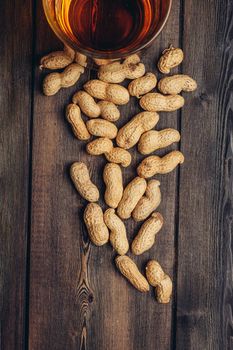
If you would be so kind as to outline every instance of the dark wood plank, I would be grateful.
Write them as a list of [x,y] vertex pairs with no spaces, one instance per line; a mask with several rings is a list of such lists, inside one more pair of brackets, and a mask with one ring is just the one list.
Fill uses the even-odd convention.
[[0,121],[1,125],[0,134],[0,195],[1,199],[0,212],[0,320],[0,348],[5,350],[22,349],[25,342],[24,336],[25,330],[26,270],[28,226],[28,199],[29,177],[29,151],[31,108],[32,38],[33,34],[31,14],[32,10],[30,1],[24,1],[23,6],[21,1],[0,1],[0,8],[1,19],[0,24],[0,34],[1,50],[0,54],[1,66],[1,73],[0,94],[1,98]]
[[[165,305],[159,305],[155,300],[153,290],[147,295],[141,294],[128,284],[116,270],[114,264],[115,253],[107,246],[100,249],[93,248],[89,264],[90,278],[95,290],[95,302],[93,306],[93,311],[89,318],[88,327],[89,336],[87,342],[87,349],[109,349],[116,350],[125,349],[134,350],[145,349],[149,350],[160,349],[168,349],[172,348],[173,317],[172,312],[173,304]],[[164,200],[159,208],[165,219],[165,224],[157,239],[157,244],[148,252],[138,257],[129,254],[143,272],[146,262],[151,258],[158,259],[171,276],[173,276],[175,247],[174,248],[176,197],[176,171],[166,176],[158,177],[161,182],[161,189]],[[142,59],[148,71],[157,72],[156,63],[161,51],[170,44],[179,45],[179,1],[174,1],[172,13],[168,23],[162,34],[148,51],[144,54]],[[135,148],[130,151],[133,157],[133,162],[131,166],[123,171],[125,184],[135,177],[137,165],[142,158]],[[136,100],[131,99],[130,104],[122,108],[122,119],[117,123],[120,127],[133,116],[140,111]],[[169,127],[177,128],[178,113],[169,114],[161,113],[158,129]],[[128,237],[132,240],[140,226],[131,220],[126,221]],[[96,171],[96,181],[99,181],[99,175]],[[98,167],[99,160],[93,164]],[[168,150],[157,153],[165,154]],[[175,145],[169,149],[175,149]]]
[[[79,287],[80,280],[86,281],[87,277],[85,273],[86,262],[85,255],[88,259],[89,251],[88,243],[82,244],[82,236],[85,232],[83,225],[79,225],[80,217],[84,202],[80,200],[71,183],[68,173],[69,166],[74,161],[80,159],[80,144],[73,136],[69,126],[64,117],[65,106],[69,101],[72,94],[77,88],[62,91],[58,95],[48,98],[42,95],[41,88],[43,74],[37,68],[34,105],[33,156],[32,202],[31,245],[30,290],[29,329],[29,349],[76,349],[82,335],[85,344],[85,327],[82,333],[86,301],[85,287]],[[37,43],[36,50],[38,61],[40,56],[62,46],[52,33],[46,21],[42,11],[41,3],[39,1],[37,11]],[[88,78],[88,74],[83,76],[79,85]]]
[[187,96],[188,105],[182,111],[182,150],[186,157],[186,164],[181,168],[180,185],[178,263],[177,312],[177,337],[176,341],[177,349],[233,349],[232,315],[232,202],[233,198],[232,187],[233,176],[232,171],[232,110],[233,106],[232,91],[232,74],[233,54],[231,45],[233,27],[232,23],[233,7],[232,1],[196,1],[186,0],[184,4],[184,49],[186,56],[183,71],[192,75],[197,79],[199,86],[194,98]]
[[[98,248],[89,245],[82,219],[83,210],[86,204],[75,191],[69,178],[68,169],[73,161],[82,160],[90,167],[93,179],[102,192],[101,203],[104,208],[103,197],[104,188],[101,173],[106,162],[104,158],[87,156],[84,145],[75,139],[64,118],[64,107],[69,101],[72,95],[89,77],[89,72],[83,75],[77,87],[64,91],[53,97],[48,98],[41,95],[41,73],[37,69],[34,108],[32,203],[30,290],[29,348],[34,350],[41,349],[88,349],[135,350],[144,348],[148,350],[157,348],[162,350],[172,348],[172,325],[173,319],[172,304],[165,306],[156,304],[153,291],[147,295],[142,295],[131,287],[116,270],[114,263],[115,254],[109,246]],[[156,246],[143,256],[135,259],[142,271],[149,257],[157,258],[168,272],[173,276],[175,247],[174,235],[175,231],[176,183],[176,172],[160,178],[164,201],[160,209],[165,218],[166,225],[158,238]],[[166,45],[179,43],[179,1],[175,0],[171,17],[165,31],[145,55],[144,59],[148,70],[155,70],[157,58]],[[51,33],[45,21],[40,5],[38,5],[37,22],[37,46],[36,51],[38,56],[60,46],[58,42]],[[122,118],[117,125],[122,125],[140,110],[136,101],[132,101],[129,106],[122,108]],[[135,149],[132,149],[133,166],[123,171],[126,184],[136,175],[136,166],[141,158]],[[178,114],[162,115],[158,128],[177,127]],[[131,240],[139,226],[130,221],[126,223]]]

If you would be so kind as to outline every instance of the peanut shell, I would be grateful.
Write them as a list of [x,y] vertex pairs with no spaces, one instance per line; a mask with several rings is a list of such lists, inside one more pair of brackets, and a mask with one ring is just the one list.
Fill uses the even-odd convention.
[[136,61],[135,57],[131,59],[126,59],[122,64],[118,61],[105,65],[102,65],[99,69],[98,74],[98,78],[103,81],[109,83],[120,83],[124,81],[126,79],[135,79],[144,75],[145,73],[145,68],[144,64],[140,63],[140,58],[137,55],[137,59]]
[[66,67],[72,63],[73,61],[74,60],[63,51],[55,51],[57,52],[53,52],[43,57],[40,62],[40,69],[46,68],[51,70],[62,69]]
[[180,134],[177,130],[168,128],[170,129],[165,129],[160,131],[152,130],[145,132],[141,137],[138,144],[138,149],[140,153],[146,155],[151,153],[159,149],[167,147],[175,142],[179,142],[180,140]]
[[166,95],[175,95],[179,94],[183,91],[188,92],[194,91],[197,89],[197,85],[196,81],[187,75],[178,74],[178,75],[171,76],[167,77],[164,78],[159,81],[158,86],[159,91]]
[[119,256],[115,259],[116,265],[117,267],[122,274],[124,276],[125,276],[132,285],[141,292],[148,292],[149,290],[149,285],[146,279],[140,272],[136,264],[127,256]]
[[78,80],[79,79],[81,74],[84,72],[84,68],[80,66],[80,65],[76,63],[73,63],[68,66],[65,69],[62,73],[51,73],[46,76],[43,82],[43,91],[46,96],[50,96],[54,95],[62,88],[67,88],[74,85]]
[[91,155],[101,155],[111,151],[113,147],[113,144],[111,140],[107,138],[98,138],[92,141],[93,142],[88,143],[86,149],[88,154],[89,153]]
[[96,118],[100,116],[101,112],[100,108],[96,102],[95,101],[93,97],[86,92],[84,91],[79,91],[75,93],[72,99],[72,101],[73,103],[78,105],[83,113],[90,118]]
[[112,123],[108,121],[103,119],[97,118],[98,119],[94,119],[87,121],[86,125],[89,132],[91,134],[95,136],[107,138],[112,139],[114,139],[117,135],[118,130],[116,126]]
[[97,187],[91,181],[88,169],[85,163],[80,162],[76,162],[71,166],[70,173],[71,178],[75,186],[75,187],[81,196],[85,199],[90,202],[95,202],[99,200],[99,191]]
[[105,223],[104,222],[102,209],[101,208],[98,204],[94,203],[91,203],[87,205],[87,206],[84,213],[84,221],[86,225],[89,235],[91,241],[97,246],[101,246],[107,243],[109,239],[109,232],[107,227]]
[[123,193],[123,185],[122,172],[120,166],[116,164],[112,163],[107,163],[104,169],[103,176],[104,182],[106,186],[105,196],[104,196],[106,204],[110,207],[113,208],[117,208],[118,205],[122,197]]
[[146,273],[147,279],[150,284],[155,287],[157,296],[157,299],[159,303],[165,303],[163,304],[169,303],[172,293],[172,282],[170,278],[167,274],[165,274],[162,268],[158,262],[154,260],[152,260],[148,262],[146,269]]
[[161,203],[161,199],[160,182],[157,180],[150,180],[147,185],[146,191],[144,196],[140,199],[132,213],[132,216],[135,221],[142,221],[146,219],[151,215],[153,211],[155,211],[160,204]]
[[106,101],[101,101],[97,103],[100,108],[101,112],[101,116],[102,118],[111,122],[113,122],[117,121],[120,117],[120,112],[116,105],[114,103]]
[[145,192],[146,190],[147,184],[145,180],[139,177],[136,177],[128,184],[123,193],[123,196],[118,206],[117,213],[122,219],[126,219],[130,218],[132,212],[141,198]]
[[143,95],[144,95],[148,93],[156,87],[157,81],[155,74],[151,73],[146,73],[145,75],[132,81],[128,86],[128,90],[131,96],[135,96],[135,97],[139,98]]
[[158,68],[161,73],[166,74],[170,73],[170,71],[171,69],[176,67],[181,64],[184,58],[184,56],[183,51],[179,48],[175,48],[171,46],[170,48],[165,50],[159,60],[158,64]]
[[117,136],[116,141],[118,146],[123,148],[126,149],[132,148],[139,140],[141,136],[144,132],[149,130],[153,128],[158,122],[159,118],[158,114],[154,112],[142,112],[138,114],[119,130]]
[[148,178],[153,176],[157,174],[166,174],[172,171],[176,168],[178,164],[182,164],[184,162],[184,158],[183,154],[179,151],[173,151],[162,157],[162,158],[158,156],[150,156],[144,159],[140,164],[137,169],[138,175],[142,177],[143,178]]
[[119,255],[124,255],[128,252],[129,248],[129,245],[127,237],[126,230],[125,226],[122,220],[115,214],[115,210],[110,208],[105,211],[104,215],[104,219],[105,223],[110,231],[110,242],[112,246],[116,251]]
[[130,98],[128,90],[122,86],[117,84],[112,84],[108,83],[95,79],[87,82],[84,86],[84,90],[88,93],[93,97],[101,100],[105,100],[113,103],[117,105],[123,105],[129,102],[129,98]]
[[114,147],[110,152],[105,153],[105,156],[108,161],[114,163],[119,164],[123,167],[127,167],[131,164],[132,158],[130,153],[126,150],[122,148],[118,147]]
[[144,110],[152,112],[157,112],[161,111],[168,112],[175,111],[183,107],[185,101],[183,97],[179,95],[171,95],[165,96],[159,93],[149,93],[145,95],[140,99],[140,105]]
[[81,112],[79,107],[74,104],[69,104],[66,109],[66,117],[69,123],[71,124],[74,135],[80,140],[86,140],[90,139],[91,136],[87,129],[85,124],[81,116]]
[[146,251],[150,249],[151,249],[155,242],[155,239],[156,235],[161,229],[163,225],[163,218],[161,214],[159,213],[153,213],[150,218],[145,221],[139,231],[137,235],[134,239],[132,243],[131,249],[134,255],[140,255],[142,254]]

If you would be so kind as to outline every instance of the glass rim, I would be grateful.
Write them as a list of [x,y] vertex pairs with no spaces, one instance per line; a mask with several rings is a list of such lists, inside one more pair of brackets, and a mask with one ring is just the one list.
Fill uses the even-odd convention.
[[87,50],[80,47],[75,46],[71,40],[64,35],[61,30],[57,30],[53,25],[53,22],[47,10],[47,6],[46,2],[49,0],[42,0],[43,7],[46,18],[49,25],[52,30],[59,39],[65,44],[66,44],[76,51],[80,53],[85,55],[90,58],[101,59],[106,59],[115,60],[130,56],[139,52],[145,49],[151,45],[154,40],[158,37],[164,28],[167,22],[170,15],[173,0],[168,0],[168,9],[164,17],[158,30],[154,34],[151,38],[142,45],[126,52],[121,52],[120,49],[110,53],[106,53],[98,51],[92,50]]

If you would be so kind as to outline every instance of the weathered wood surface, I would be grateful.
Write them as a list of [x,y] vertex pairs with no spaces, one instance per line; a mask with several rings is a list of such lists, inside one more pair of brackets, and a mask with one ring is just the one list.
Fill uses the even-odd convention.
[[[233,53],[231,44],[233,24],[232,20],[233,4],[230,0],[219,1],[195,1],[184,1],[184,19],[183,46],[187,56],[183,66],[183,71],[192,73],[197,79],[199,86],[194,98],[190,98],[181,115],[181,131],[182,135],[181,150],[186,154],[186,164],[180,169],[179,194],[178,246],[177,259],[177,330],[176,341],[177,349],[233,349],[232,314],[232,209],[232,185],[233,181],[232,162],[233,150],[232,137],[233,133],[232,116],[233,101],[232,96],[232,67]],[[201,21],[196,14],[206,14]],[[196,28],[195,34],[191,31]]]
[[22,349],[25,342],[24,334],[26,326],[26,295],[27,253],[30,188],[30,136],[31,114],[32,79],[32,46],[33,38],[31,10],[31,2],[26,0],[23,7],[19,1],[0,1],[0,41],[1,45],[0,56],[1,65],[0,80],[0,158],[0,324],[0,348],[5,350]]
[[[199,87],[195,94],[185,95],[187,102],[183,110],[177,113],[162,114],[157,128],[171,127],[178,128],[182,134],[180,148],[185,155],[187,162],[177,171],[160,178],[163,201],[159,209],[165,220],[165,226],[158,236],[156,246],[149,252],[135,260],[142,270],[150,257],[157,258],[174,279],[174,296],[171,304],[165,306],[155,303],[152,290],[148,295],[141,295],[121,277],[114,265],[115,254],[109,246],[97,248],[89,244],[82,218],[85,201],[80,199],[69,179],[69,168],[73,161],[81,160],[88,163],[94,180],[100,188],[105,190],[100,174],[106,162],[104,158],[87,156],[85,152],[85,145],[75,139],[64,117],[64,106],[69,102],[73,92],[94,74],[87,71],[76,87],[61,92],[53,97],[44,97],[41,92],[41,84],[44,73],[38,70],[39,56],[61,46],[46,23],[40,1],[32,11],[29,3],[22,7],[17,0],[12,4],[3,0],[0,6],[1,11],[2,77],[0,90],[2,102],[1,115],[1,152],[0,156],[1,186],[1,267],[0,271],[1,349],[46,349],[50,350],[79,349],[85,350],[190,349],[229,349],[233,348],[232,315],[232,257],[231,244],[232,206],[232,100],[231,92],[232,62],[232,19],[233,5],[231,1],[174,0],[171,16],[165,29],[143,58],[148,71],[156,69],[156,61],[162,49],[171,43],[183,47],[186,59],[179,71],[191,74],[197,79]],[[140,110],[135,99],[127,106],[121,108],[122,118],[117,124],[121,126]],[[131,152],[133,159],[133,166],[123,171],[126,185],[135,175],[135,168],[141,158],[135,148]],[[131,240],[139,226],[130,220],[126,223]],[[8,18],[13,18],[17,23],[17,32],[13,33]],[[104,206],[103,195],[100,202]]]

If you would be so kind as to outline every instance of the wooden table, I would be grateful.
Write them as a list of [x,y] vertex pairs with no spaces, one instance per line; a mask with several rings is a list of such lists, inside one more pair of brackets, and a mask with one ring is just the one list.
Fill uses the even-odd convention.
[[[95,248],[89,244],[82,218],[85,201],[80,199],[70,181],[68,171],[73,161],[84,160],[91,169],[93,180],[103,189],[101,173],[106,162],[102,157],[95,158],[85,155],[85,146],[75,139],[64,117],[64,107],[69,101],[74,91],[95,74],[89,71],[84,74],[77,86],[61,92],[53,97],[44,97],[41,92],[41,84],[44,74],[38,68],[39,58],[46,53],[61,47],[46,23],[40,1],[1,1],[0,7],[1,79],[0,89],[1,103],[0,155],[1,231],[0,299],[1,315],[1,350],[8,350],[28,348],[32,350],[143,350],[191,349],[198,350],[233,349],[232,292],[232,199],[233,122],[232,75],[233,3],[229,0],[174,0],[171,16],[165,29],[143,58],[148,71],[156,69],[156,62],[162,50],[170,44],[184,48],[186,58],[179,72],[188,73],[197,79],[199,87],[195,94],[185,94],[186,106],[177,113],[161,113],[159,129],[170,127],[180,129],[183,141],[177,146],[186,156],[186,163],[178,170],[160,177],[163,200],[159,210],[165,218],[165,224],[153,249],[134,260],[142,270],[150,257],[157,258],[174,280],[174,294],[171,304],[165,305],[156,304],[153,291],[146,295],[139,293],[117,272],[113,261],[115,254],[109,246]],[[140,110],[136,101],[121,109],[122,117],[118,124],[122,125]],[[142,157],[133,148],[133,166],[123,171],[125,184],[135,176],[135,168]],[[127,228],[131,240],[140,225],[128,220]],[[165,154],[176,145],[159,153]]]

